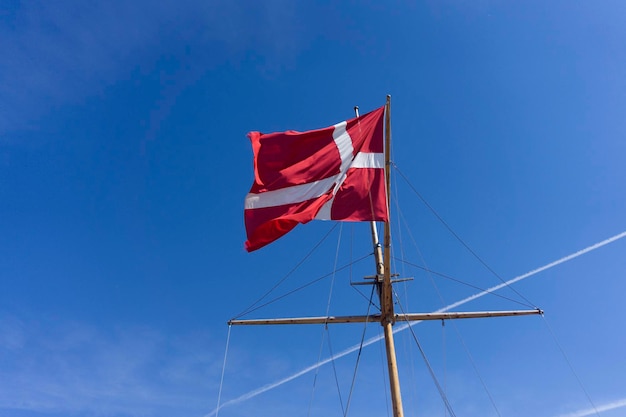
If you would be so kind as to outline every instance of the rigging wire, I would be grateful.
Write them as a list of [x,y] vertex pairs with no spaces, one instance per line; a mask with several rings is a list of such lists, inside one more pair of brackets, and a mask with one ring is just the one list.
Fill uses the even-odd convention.
[[[445,321],[445,320],[441,319],[442,339],[442,358],[444,374],[443,383],[443,389],[447,396],[447,368],[446,345]],[[447,410],[444,406],[444,417],[447,417]]]
[[[344,408],[338,379],[332,346],[330,338],[330,332],[328,328],[328,324],[327,320],[324,324],[325,326],[325,330],[328,336],[327,340],[328,340],[329,351],[331,358],[331,362],[333,370],[335,381],[342,410],[345,416],[346,412]],[[337,245],[337,246],[333,268],[333,273],[330,288],[327,306],[326,311],[326,317],[329,317],[332,294],[335,279],[335,275],[339,254],[340,245],[343,227],[343,224],[341,224]]]
[[[260,309],[277,301],[291,295],[320,281],[331,276],[336,272],[339,272],[350,267],[355,264],[371,256],[371,253],[363,256],[354,261],[344,265],[336,269],[336,271],[325,274],[307,283],[273,299],[272,299],[265,303],[257,306],[254,308],[249,308],[245,314],[248,314],[255,311]],[[240,318],[243,314],[234,317],[232,320]]]
[[361,291],[360,289],[353,285],[352,288],[361,296],[370,304],[373,305],[376,309],[376,310],[380,312],[381,310],[380,306],[377,304],[372,300],[368,298],[366,294]]
[[560,352],[564,358],[567,364],[578,383],[578,384],[592,407],[596,416],[600,417],[599,411],[582,382],[572,365],[562,346],[558,340],[556,335],[543,314],[541,316],[554,341]]
[[[357,262],[352,262],[353,257],[354,237],[354,224],[351,225],[350,248],[350,259],[349,280],[350,286],[362,297],[371,304],[373,300],[364,293],[354,284],[353,277],[353,272],[352,265]],[[380,311],[380,307],[378,305],[374,304],[378,311]],[[373,255],[370,252],[366,257]],[[360,258],[359,261],[362,259],[364,258]]]
[[[322,352],[324,341],[324,335],[328,333],[328,342],[332,365],[334,373],[341,407],[343,412],[344,408],[338,381],[337,376],[334,358],[332,351],[332,346],[330,340],[330,333],[328,329],[328,325],[327,321],[324,325],[324,330],[322,335],[318,357],[318,363],[321,359]],[[341,241],[343,226],[341,223],[337,244],[335,260],[333,267],[332,277],[330,285],[326,313],[326,317],[329,317],[329,313],[334,285],[336,269]],[[310,415],[312,407],[317,378],[319,373],[319,368],[317,368],[315,373],[309,406],[307,415]]]
[[[389,379],[387,374],[388,368],[384,365],[386,361],[386,354],[383,348],[383,343],[378,343],[381,360],[381,371],[383,375],[381,381],[388,381]],[[389,390],[383,390],[385,399],[385,409],[387,413],[387,417],[390,417],[390,410],[391,408],[389,404]],[[384,336],[381,333],[382,326],[380,326],[378,332],[379,340],[383,340]]]
[[344,407],[343,401],[340,388],[339,382],[333,350],[330,338],[330,333],[328,329],[328,325],[325,324],[326,333],[328,334],[328,345],[334,377],[337,390],[342,412],[344,415],[348,412]]
[[501,414],[498,408],[492,395],[480,373],[471,353],[464,340],[457,326],[452,320],[451,323],[464,350],[476,375],[484,390],[497,415],[501,417]]
[[219,387],[218,392],[217,403],[215,413],[215,417],[218,417],[218,415],[220,408],[221,395],[222,391],[226,364],[227,356],[229,348],[229,344],[232,326],[233,325],[228,325],[228,331],[225,350],[222,370]]
[[512,302],[526,307],[534,308],[534,305],[524,303],[519,301],[485,289],[463,281],[445,274],[437,272],[428,268],[406,261],[397,258],[393,258],[401,262],[411,266],[422,270],[429,273],[458,283],[469,287],[495,296]]
[[[408,359],[410,373],[409,384],[410,388],[408,389],[413,395],[409,396],[413,409],[417,409],[417,399],[420,394],[417,386],[416,367],[416,361],[414,355],[414,349],[407,338],[402,338],[404,351]],[[397,224],[396,228],[398,239],[398,244],[400,255],[400,268],[398,268],[395,257],[390,257],[394,264],[394,270],[402,269],[402,276],[407,276],[406,270],[404,262],[406,258],[404,241],[402,232],[401,222],[399,216],[394,216]],[[390,170],[390,175],[394,174],[394,181],[391,182],[394,186],[394,193],[390,196],[393,200],[396,211],[402,216],[399,199],[398,185],[398,181],[395,181],[395,173]],[[410,309],[409,302],[409,293],[406,280],[403,284],[406,307]],[[418,249],[418,253],[423,261],[423,257]],[[412,239],[414,244],[416,240]],[[407,228],[410,234],[410,229]]]
[[[310,398],[308,411],[307,412],[307,416],[310,416],[311,411],[313,402],[316,385],[320,367],[315,368],[315,372],[313,380],[311,396]],[[325,332],[322,332],[317,362],[319,363],[321,360],[322,353],[324,344],[324,338]]]
[[[393,161],[392,165],[412,190],[425,205],[433,214],[455,238],[478,260],[483,266],[503,283],[507,282],[496,272],[475,252],[468,245],[445,221],[416,189]],[[534,304],[513,287],[507,284],[508,287],[525,301],[531,305],[536,306]]]
[[[483,293],[487,293],[527,306],[529,306],[520,302],[487,290],[484,290],[480,288],[445,275],[436,272],[428,268],[407,262],[405,263],[423,270],[427,273],[431,283],[437,294],[441,303],[446,306],[444,298],[435,281],[431,275],[438,275],[482,291]],[[455,322],[451,320],[451,323],[459,340],[460,341],[476,375],[482,386],[494,409],[498,416],[501,416],[498,408],[486,384],[483,379],[467,346]],[[400,215],[404,221],[410,236],[411,240],[424,264],[426,264],[425,260],[410,229],[402,213],[400,211]],[[442,320],[442,330],[445,325],[445,320]],[[448,411],[444,406],[444,417]],[[444,379],[444,390],[446,383]],[[444,350],[445,348],[445,338],[444,340]],[[445,356],[444,358],[444,365],[445,363]]]
[[316,245],[314,245],[310,251],[282,278],[263,295],[242,312],[235,316],[234,318],[238,318],[243,316],[251,312],[254,307],[265,298],[287,279],[291,275],[315,252],[334,230],[337,226],[336,222],[329,230],[320,240]]
[[[356,380],[357,372],[364,344],[368,320],[367,318],[364,323],[362,335],[356,361],[349,393],[344,414],[344,417],[347,417]],[[370,300],[365,317],[369,317],[370,312],[370,308],[372,304]],[[373,298],[374,294],[375,287],[373,284],[371,293],[370,298]]]
[[[443,402],[446,408],[452,417],[457,417],[453,410],[445,393],[435,374],[433,369],[413,329],[413,325],[407,325],[410,331],[427,368]],[[399,298],[395,290],[394,293],[397,303],[401,310],[402,314],[406,314],[403,308]]]

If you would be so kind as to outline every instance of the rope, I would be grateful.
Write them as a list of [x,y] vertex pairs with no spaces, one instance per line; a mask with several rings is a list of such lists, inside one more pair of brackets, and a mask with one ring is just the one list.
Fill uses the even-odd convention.
[[[318,357],[318,361],[320,363],[324,341],[324,334],[328,334],[328,342],[332,365],[339,398],[340,403],[342,410],[342,414],[344,411],[343,401],[342,399],[336,369],[330,338],[330,334],[327,323],[325,323],[325,330],[322,335]],[[335,277],[335,274],[337,270],[336,266],[338,261],[343,225],[343,223],[340,228],[338,240],[334,265],[334,269],[332,273],[332,278],[330,286],[326,312],[326,317],[329,317],[329,314]],[[309,416],[312,408],[317,379],[319,372],[319,366],[315,373],[309,406],[307,414]]]
[[333,226],[309,252],[282,278],[263,295],[242,312],[235,316],[233,319],[239,318],[251,312],[255,306],[265,298],[279,286],[305,262],[326,239],[337,226],[337,222]]
[[[409,235],[418,255],[424,264],[426,263],[422,254],[413,236],[406,220],[402,212],[399,202],[398,181],[394,181],[394,193],[393,198],[398,216],[393,217],[397,219],[397,234],[399,238],[399,245],[401,259],[399,260],[402,271],[402,275],[406,277],[405,258],[406,258],[404,240],[402,236],[402,222],[403,220]],[[409,359],[410,367],[410,389],[413,395],[408,397],[413,405],[413,409],[417,409],[418,398],[421,393],[418,388],[417,384],[416,367],[416,361],[414,357],[414,350],[408,339],[402,337],[404,350],[406,355]],[[407,308],[410,308],[409,301],[409,293],[407,289],[407,282],[402,282],[405,289],[405,301]],[[396,258],[393,256],[394,265],[396,265]]]
[[[347,417],[355,384],[357,372],[360,361],[362,351],[365,339],[366,331],[368,322],[368,318],[364,323],[362,335],[356,361],[352,380],[344,414],[344,417]],[[366,317],[369,317],[371,302],[371,298],[373,298],[375,286],[372,284],[372,289],[370,297],[370,302],[367,309]]]
[[[444,372],[444,376],[443,387],[444,393],[447,392],[447,378],[446,343],[445,322],[442,318],[441,322],[442,336],[442,359]],[[444,406],[444,417],[447,417],[447,410]]]
[[[335,272],[339,272],[350,267],[355,264],[371,256],[371,252],[354,261],[344,265],[334,271],[321,276],[307,283],[288,292],[254,308],[250,308],[244,313],[247,314],[253,312],[284,298],[312,285],[328,277],[333,275]],[[232,319],[233,320],[241,317],[244,314],[240,314]]]
[[[385,366],[387,358],[386,357],[386,346],[383,350],[384,343],[378,343],[381,362],[382,381],[389,381],[388,372],[388,368],[389,367]],[[392,408],[390,404],[390,390],[384,388],[385,408],[387,417],[390,417],[390,412]],[[378,326],[378,334],[379,340],[383,340],[384,336],[382,333],[382,326]]]
[[460,333],[456,324],[452,320],[452,325],[456,333],[459,340],[460,341],[476,375],[483,388],[491,403],[497,415],[501,417],[501,415],[493,397],[492,396],[478,369],[471,353]]
[[[444,299],[432,276],[433,275],[437,275],[442,277],[471,287],[479,290],[484,293],[488,293],[496,296],[528,307],[528,305],[501,295],[480,288],[443,274],[438,273],[428,268],[419,266],[405,261],[401,261],[407,264],[423,270],[428,274],[430,281],[438,296],[442,304],[446,304]],[[462,345],[476,375],[498,416],[502,416],[501,415],[496,404],[474,361],[472,356],[463,339],[454,321],[450,321],[458,338]],[[404,221],[412,241],[422,262],[426,263],[411,232],[410,228],[408,228],[406,221],[401,212],[400,214]],[[445,331],[442,330],[444,347],[444,390],[446,385],[445,360]],[[447,416],[447,410],[444,406],[444,416]],[[446,321],[442,320],[442,328],[443,329]]]
[[[309,403],[309,407],[307,412],[307,416],[310,416],[311,411],[313,402],[316,385],[317,379],[319,372],[320,367],[317,367],[314,374],[313,383],[310,401]],[[322,332],[322,337],[320,343],[320,345],[317,362],[319,363],[321,360],[322,353],[324,342],[324,332]]]
[[403,263],[422,270],[429,273],[458,283],[469,287],[495,296],[512,302],[523,306],[531,308],[535,308],[533,305],[524,303],[502,295],[496,293],[463,281],[442,273],[437,272],[425,267],[406,261],[400,259],[394,258],[396,260]]
[[215,412],[215,417],[218,417],[218,415],[220,408],[221,395],[222,391],[226,364],[228,349],[229,351],[229,344],[232,326],[230,324],[228,327],[228,331],[226,344],[224,357],[222,371],[221,375],[219,388],[218,393],[217,404]]
[[[467,250],[490,272],[503,283],[506,283],[504,279],[498,274],[475,252],[468,245],[445,221],[434,209],[417,190],[410,182],[406,176],[400,170],[394,162],[393,166],[412,190],[425,205],[445,227]],[[530,305],[535,305],[519,292],[511,286],[507,284],[506,286],[508,287]]]
[[325,326],[326,332],[328,335],[328,345],[332,368],[339,399],[342,412],[344,415],[348,412],[344,407],[343,401],[340,388],[334,357],[334,355],[330,338],[330,334],[327,324]]
[[[338,260],[341,239],[343,226],[343,222],[340,228],[336,252],[335,259],[333,267],[333,271],[327,305],[326,312],[326,317],[329,317],[330,308],[335,277],[336,268]],[[326,321],[325,325],[325,329],[328,336],[327,340],[328,340],[329,351],[331,358],[331,362],[338,394],[342,411],[345,414],[337,373],[331,342],[330,335],[328,328],[328,324]]]
[[[427,368],[443,402],[446,408],[452,417],[457,417],[453,410],[445,393],[441,386],[427,357],[411,325],[406,327],[408,327],[410,331]],[[394,294],[398,305],[402,311],[402,314],[406,314],[398,297],[394,290]]]
[[600,417],[599,412],[595,404],[592,400],[589,394],[578,375],[575,371],[564,350],[558,340],[553,330],[547,321],[543,313],[541,316],[553,339],[558,348],[565,360],[567,364],[578,383],[578,384],[592,407],[596,416]]

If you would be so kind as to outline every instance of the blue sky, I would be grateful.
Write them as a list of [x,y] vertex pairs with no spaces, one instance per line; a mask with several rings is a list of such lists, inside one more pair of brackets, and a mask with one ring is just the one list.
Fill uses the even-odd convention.
[[[392,94],[393,159],[410,186],[394,171],[394,255],[398,272],[415,280],[397,290],[410,311],[432,311],[480,292],[411,267],[414,263],[485,289],[501,283],[454,239],[412,191],[413,186],[464,241],[505,281],[626,231],[626,117],[626,5],[619,1],[581,2],[440,1],[400,2],[183,1],[25,2],[6,0],[0,8],[0,415],[14,417],[97,416],[206,416],[216,409],[229,319],[244,310],[294,267],[334,225],[320,221],[299,227],[279,241],[250,255],[244,251],[243,200],[252,182],[252,156],[246,132],[321,128],[352,117],[354,104],[364,112],[383,105],[386,94]],[[513,284],[518,293],[546,311],[545,321],[536,317],[419,324],[416,333],[457,415],[498,415],[481,385],[482,379],[502,416],[568,417],[593,415],[579,379],[603,417],[620,416],[626,408],[625,303],[626,239],[619,239]],[[335,354],[359,344],[362,326],[331,327],[232,328],[221,400],[222,404],[287,378],[329,356],[328,337]],[[342,415],[332,365],[320,367],[313,396],[314,371],[251,398],[221,408],[219,416],[280,415]],[[369,259],[253,314],[259,317],[325,314],[331,289],[330,314],[365,314],[368,303],[348,283],[373,272],[373,261]],[[369,226],[346,224],[334,228],[322,247],[276,291],[280,295],[369,252]],[[444,408],[408,331],[401,331],[396,337],[407,415],[444,415]],[[367,416],[386,412],[380,343],[364,348],[350,413]],[[334,362],[344,404],[356,359],[354,352]],[[486,295],[456,310],[521,308],[519,304]],[[365,337],[376,337],[381,329],[370,324]],[[503,288],[499,293],[519,301],[516,293]]]

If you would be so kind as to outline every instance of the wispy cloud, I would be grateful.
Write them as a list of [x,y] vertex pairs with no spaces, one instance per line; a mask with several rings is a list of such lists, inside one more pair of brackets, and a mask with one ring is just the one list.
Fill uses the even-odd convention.
[[609,411],[621,408],[626,407],[626,398],[624,398],[619,400],[611,402],[598,406],[594,409],[595,408],[590,408],[574,412],[559,415],[558,417],[583,417],[595,415],[605,411]]
[[[198,0],[186,1],[166,0],[157,2],[112,0],[97,2],[21,2],[11,9],[0,6],[0,16],[4,24],[0,25],[0,49],[3,53],[3,61],[0,67],[0,93],[3,107],[0,113],[0,141],[10,143],[16,131],[36,131],[40,128],[39,120],[52,109],[69,104],[80,104],[89,97],[105,93],[107,86],[129,79],[134,71],[151,72],[162,55],[182,62],[183,73],[164,81],[165,92],[157,106],[162,108],[153,117],[165,117],[173,99],[183,89],[194,83],[211,65],[220,64],[245,56],[245,50],[251,49],[268,60],[259,66],[273,65],[294,56],[303,41],[301,28],[293,23],[298,8],[293,2],[277,1],[244,4],[226,1],[209,2]],[[190,58],[186,46],[195,45],[194,56]],[[222,51],[221,55],[215,53],[215,45],[223,45]]]
[[[623,238],[626,237],[626,231],[616,235],[582,249],[571,254],[502,283],[451,304],[436,311],[437,312],[445,312],[457,307],[468,303],[504,287],[528,278],[546,270],[564,263]],[[332,358],[327,358],[315,364],[309,366],[289,376],[244,394],[221,404],[220,407],[205,415],[205,417],[210,417],[216,414],[221,408],[243,402],[286,383],[326,364],[335,359],[343,357],[360,349],[360,344],[348,348],[338,353]],[[422,321],[416,321],[410,324],[407,323],[396,327],[394,333],[402,332],[412,326],[420,323]],[[368,339],[361,346],[368,346],[381,340],[384,336],[379,336]]]
[[84,323],[52,320],[25,320],[5,315],[0,317],[0,351],[4,360],[0,363],[0,410],[16,409],[43,412],[78,413],[92,415],[150,415],[154,416],[193,415],[208,407],[216,387],[212,382],[218,379],[222,358],[209,353],[221,350],[222,346],[213,346],[208,334],[189,334],[166,338],[159,332],[149,328],[127,327],[106,331]]

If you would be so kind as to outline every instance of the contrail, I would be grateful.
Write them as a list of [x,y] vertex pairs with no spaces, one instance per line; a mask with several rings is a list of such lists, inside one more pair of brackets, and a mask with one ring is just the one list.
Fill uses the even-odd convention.
[[[509,285],[530,277],[592,251],[600,248],[622,238],[626,237],[626,231],[597,243],[538,268],[470,296],[440,309],[434,312],[445,312]],[[361,343],[348,348],[335,355],[331,358],[327,358],[300,371],[292,375],[270,384],[264,386],[221,404],[218,408],[203,417],[210,417],[216,414],[218,410],[226,406],[236,404],[254,397],[301,376],[336,359],[340,358],[356,351],[361,347]],[[416,321],[410,324],[406,323],[394,329],[394,334],[405,330],[410,326],[420,323],[422,321]],[[364,347],[382,340],[384,336],[376,336],[365,341],[362,345]],[[609,405],[618,408],[626,405],[626,399]],[[583,417],[591,414],[573,414],[561,417]]]
[[566,414],[559,415],[558,417],[584,417],[593,415],[597,415],[600,412],[608,411],[624,407],[626,407],[626,398],[619,400],[596,407],[596,409],[588,409]]

